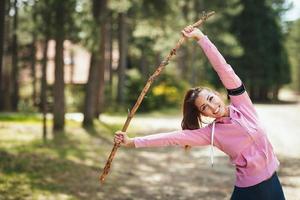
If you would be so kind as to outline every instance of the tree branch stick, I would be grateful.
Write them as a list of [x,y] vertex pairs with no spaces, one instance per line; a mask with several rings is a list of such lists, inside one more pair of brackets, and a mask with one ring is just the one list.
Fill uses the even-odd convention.
[[[150,87],[153,82],[160,74],[164,67],[168,64],[170,59],[175,55],[176,55],[176,52],[185,41],[187,37],[183,36],[182,36],[177,43],[175,47],[170,52],[166,58],[162,61],[153,74],[150,76],[138,98],[135,104],[131,110],[128,114],[127,119],[122,129],[123,132],[126,132],[131,120],[139,107],[143,99]],[[100,177],[99,177],[102,184],[104,182],[105,178],[109,172],[111,165],[111,164],[116,153],[118,148],[119,148],[120,144],[115,143],[104,168],[102,173]],[[195,27],[201,26],[207,19],[215,13],[216,12],[212,12],[206,13],[204,11],[203,15],[200,20],[193,24],[192,26]]]

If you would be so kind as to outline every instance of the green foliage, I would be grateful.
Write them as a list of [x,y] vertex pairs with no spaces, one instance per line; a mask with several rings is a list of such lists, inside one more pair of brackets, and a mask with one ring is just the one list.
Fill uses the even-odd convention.
[[83,112],[84,94],[85,85],[76,84],[70,85],[67,85],[65,93],[66,96],[67,112]]
[[110,9],[115,11],[119,13],[124,12],[125,12],[132,6],[132,2],[128,0],[119,1],[117,0],[112,0],[108,2],[108,6]]
[[[295,28],[290,28],[288,47],[288,53],[283,47],[284,38],[280,16],[291,6],[283,0],[272,1],[268,0],[230,0],[224,1],[192,0],[188,1],[180,0],[169,1],[165,0],[128,0],[124,1],[112,0],[108,2],[108,9],[103,16],[111,26],[110,34],[113,40],[114,64],[114,70],[117,65],[118,35],[118,14],[123,11],[127,16],[126,22],[128,26],[128,42],[129,46],[127,54],[128,62],[128,80],[126,84],[127,88],[127,105],[117,105],[121,107],[131,107],[145,83],[147,78],[164,56],[168,54],[181,36],[180,31],[183,27],[200,19],[202,11],[216,11],[216,15],[209,19],[201,29],[210,38],[248,87],[254,86],[258,88],[266,87],[270,90],[290,82],[289,61],[292,62],[293,78],[294,82],[298,80],[297,67],[297,42],[295,38],[299,35]],[[101,1],[68,0],[64,1],[56,0],[41,1],[35,0],[19,1],[18,5],[19,11],[19,25],[18,30],[21,59],[20,66],[29,66],[31,48],[30,43],[34,41],[41,44],[47,35],[52,40],[58,30],[55,21],[55,10],[63,7],[65,14],[64,26],[65,38],[74,43],[80,44],[90,52],[96,52],[100,45],[99,41],[101,32],[99,25],[93,16],[93,3],[98,2],[101,10]],[[191,86],[204,85],[211,85],[217,88],[222,87],[218,77],[196,43],[190,40],[180,50],[167,68],[172,68],[173,74],[168,76],[177,78],[168,82],[163,78],[158,79],[150,89],[149,93],[142,104],[141,109],[150,110],[176,106],[180,103],[182,98],[178,98],[175,104],[175,97],[181,97],[187,81]],[[66,86],[67,111],[82,111],[82,106],[84,91],[81,86]],[[22,111],[35,111],[28,88],[33,86],[21,83],[21,92],[26,90],[25,95],[21,94],[20,107]],[[115,103],[115,96],[105,97],[108,102],[105,110],[111,110]],[[116,84],[111,88],[106,87],[106,95],[108,89],[116,92]],[[49,94],[49,103],[53,101],[52,94]],[[130,72],[138,67],[139,72]],[[22,59],[27,55],[26,60]],[[287,52],[289,56],[289,60],[287,58]]]
[[262,100],[266,100],[270,99],[269,93],[272,93],[273,98],[277,98],[276,93],[281,86],[290,82],[290,66],[287,58],[287,54],[283,44],[283,34],[279,22],[278,9],[275,11],[272,5],[269,5],[267,1],[258,0],[254,2],[250,0],[246,0],[239,3],[243,6],[243,8],[233,21],[232,28],[239,42],[243,48],[244,53],[239,59],[236,65],[244,67],[239,70],[241,73],[245,82],[251,89],[251,94],[253,99]]
[[297,89],[297,91],[300,91],[300,59],[299,55],[300,49],[300,19],[297,20],[289,23],[288,26],[288,31],[287,36],[286,47],[288,51],[289,59],[291,63],[292,69],[292,77],[293,81],[292,84],[293,88]]
[[[183,81],[177,81],[177,77],[173,74],[169,73],[162,73],[160,76],[150,88],[143,101],[139,109],[139,110],[143,112],[148,111],[165,108],[179,107],[180,104],[183,98],[184,92],[187,87],[187,83]],[[146,83],[146,80],[143,79],[138,71],[134,69],[128,71],[126,85],[127,89],[126,93],[127,99],[127,104],[131,107],[133,106]]]
[[74,42],[79,42],[79,34],[82,30],[82,25],[87,15],[83,12],[85,11],[83,8],[87,7],[85,2],[81,0],[70,0],[62,1],[56,0],[40,1],[34,0],[32,1],[19,1],[18,8],[19,6],[19,21],[18,34],[23,37],[19,37],[19,42],[24,45],[30,43],[33,39],[34,33],[38,38],[38,40],[43,39],[46,34],[51,38],[53,38],[56,31],[59,31],[56,29],[55,14],[55,10],[59,8],[64,8],[65,15],[65,19],[65,24],[64,28],[66,33],[66,39],[70,40]]

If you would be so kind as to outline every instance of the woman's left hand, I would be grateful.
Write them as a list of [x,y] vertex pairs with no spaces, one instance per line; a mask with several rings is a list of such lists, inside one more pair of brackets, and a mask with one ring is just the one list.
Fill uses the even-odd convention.
[[190,25],[186,27],[182,30],[182,34],[186,37],[191,38],[197,39],[195,40],[200,40],[204,35],[198,28],[194,28],[194,27]]

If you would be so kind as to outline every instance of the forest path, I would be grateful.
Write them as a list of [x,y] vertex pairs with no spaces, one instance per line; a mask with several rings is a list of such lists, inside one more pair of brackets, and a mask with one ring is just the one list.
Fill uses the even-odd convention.
[[[121,148],[118,152],[113,164],[112,171],[108,177],[105,184],[100,188],[100,196],[104,199],[137,199],[141,200],[160,199],[189,199],[217,200],[230,199],[234,183],[234,166],[231,165],[227,156],[218,150],[215,165],[211,169],[208,148],[192,148],[189,152],[185,152],[182,148],[174,147],[158,148],[129,149]],[[279,171],[279,175],[287,199],[300,200],[300,138],[300,123],[299,118],[300,104],[270,105],[259,104],[255,106],[261,119],[267,130],[269,138],[281,163]],[[153,133],[168,131],[180,128],[180,116],[166,117],[138,117],[131,122],[132,129],[138,130],[139,135],[142,133],[146,135]],[[118,120],[108,116],[105,120],[108,122]]]

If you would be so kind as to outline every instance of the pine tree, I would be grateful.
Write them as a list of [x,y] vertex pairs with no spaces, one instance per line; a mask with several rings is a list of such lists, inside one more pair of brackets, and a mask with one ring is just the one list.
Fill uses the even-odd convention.
[[233,21],[232,27],[237,38],[243,48],[244,52],[238,63],[242,68],[241,73],[243,73],[244,81],[250,90],[250,95],[253,100],[265,101],[273,99],[276,100],[277,98],[278,91],[282,85],[290,82],[290,66],[288,61],[286,52],[283,45],[283,36],[279,21],[279,14],[267,0],[244,0],[239,3],[243,7],[241,12],[237,15]]

